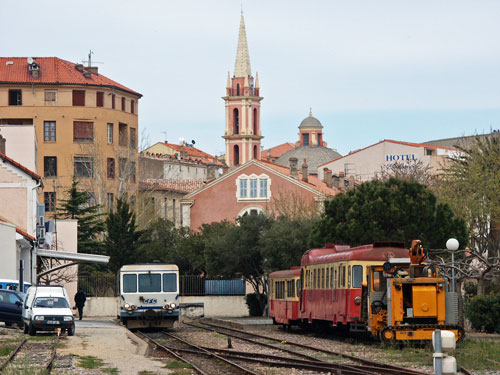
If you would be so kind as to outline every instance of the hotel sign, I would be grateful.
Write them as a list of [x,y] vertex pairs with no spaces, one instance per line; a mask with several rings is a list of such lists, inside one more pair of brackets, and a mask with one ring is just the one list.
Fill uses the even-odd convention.
[[394,154],[392,155],[386,155],[386,161],[389,162],[401,162],[408,161],[417,160],[417,159],[414,154]]

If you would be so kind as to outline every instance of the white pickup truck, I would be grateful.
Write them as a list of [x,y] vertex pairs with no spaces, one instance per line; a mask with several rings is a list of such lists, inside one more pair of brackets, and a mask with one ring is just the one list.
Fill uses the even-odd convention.
[[28,333],[32,336],[36,335],[36,331],[51,331],[57,328],[67,332],[69,336],[73,336],[75,332],[75,326],[74,319],[66,291],[62,286],[33,286],[28,289],[23,308],[22,315],[24,326],[24,333]]

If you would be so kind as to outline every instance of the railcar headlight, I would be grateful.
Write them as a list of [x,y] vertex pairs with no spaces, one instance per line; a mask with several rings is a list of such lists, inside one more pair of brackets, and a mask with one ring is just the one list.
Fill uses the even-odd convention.
[[39,321],[44,320],[44,316],[35,316],[34,320],[38,320],[36,321],[41,320]]
[[131,308],[130,304],[126,303],[124,305],[124,309],[126,310],[130,310],[130,306]]
[[130,309],[131,307],[131,310],[135,310],[133,311],[137,310],[137,306],[135,305],[131,305]]
[[171,303],[170,306],[171,309],[175,309],[177,305],[175,303]]
[[361,302],[361,298],[360,296],[356,296],[354,299],[355,304],[359,305]]

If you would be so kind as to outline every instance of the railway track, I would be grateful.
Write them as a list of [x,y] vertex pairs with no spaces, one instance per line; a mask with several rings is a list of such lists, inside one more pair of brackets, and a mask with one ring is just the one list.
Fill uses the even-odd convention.
[[55,340],[37,341],[30,341],[26,339],[23,339],[0,366],[0,373],[20,373],[27,368],[33,371],[33,373],[43,372],[45,374],[50,374],[52,370],[54,362],[56,358],[57,343],[59,342],[59,337],[56,336]]
[[[294,356],[300,357],[309,362],[304,364],[306,366],[313,365],[315,366],[328,367],[330,371],[342,371],[343,375],[347,371],[351,371],[358,374],[379,374],[424,375],[425,373],[388,364],[372,361],[342,353],[314,347],[289,341],[285,342],[287,346],[301,349],[305,349],[313,353],[313,355],[308,355],[277,345],[268,344],[264,341],[273,341],[280,344],[283,344],[282,340],[268,336],[251,333],[233,328],[225,327],[205,322],[198,322],[198,324],[184,323],[185,324],[200,329],[217,332],[222,335],[235,338],[258,345],[264,346],[285,352]],[[320,361],[314,356],[319,353],[342,358],[352,363],[347,364]],[[297,367],[291,364],[301,365],[297,361],[287,357],[289,363],[285,364],[285,367]]]
[[179,360],[188,364],[201,375],[218,375],[230,374],[261,375],[251,370],[219,355],[180,338],[170,333],[166,332],[161,332],[161,338],[163,342],[161,343],[150,335],[138,332],[138,335],[147,341],[153,344],[158,348],[168,353]]

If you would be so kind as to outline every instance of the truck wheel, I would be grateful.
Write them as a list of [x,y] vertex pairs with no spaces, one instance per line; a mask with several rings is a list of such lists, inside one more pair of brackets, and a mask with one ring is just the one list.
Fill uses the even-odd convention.
[[73,324],[71,327],[67,329],[68,336],[74,336],[75,332],[75,327]]
[[36,330],[32,325],[30,325],[28,331],[29,329],[29,335],[31,336],[35,336],[37,331]]

